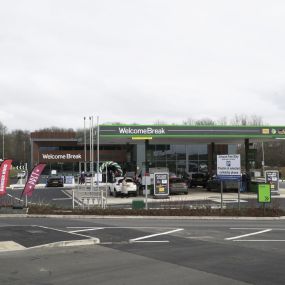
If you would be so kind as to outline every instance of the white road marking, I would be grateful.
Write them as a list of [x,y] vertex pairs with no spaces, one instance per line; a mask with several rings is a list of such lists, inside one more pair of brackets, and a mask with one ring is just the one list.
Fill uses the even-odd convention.
[[57,201],[64,200],[70,200],[73,198],[54,198],[52,200],[56,201],[59,200]]
[[37,225],[33,225],[33,226],[46,229],[52,230],[65,233],[71,234],[79,236],[88,238],[92,239],[93,238],[92,236],[82,235],[83,234],[74,233],[62,230],[49,227],[41,226]]
[[16,200],[20,202],[20,201],[24,201],[14,196],[7,193],[7,197],[8,196],[15,199]]
[[[76,205],[83,206],[83,203],[76,197],[74,197],[74,202],[78,204]],[[65,190],[61,190],[61,192],[71,199],[72,199],[72,195]]]
[[195,236],[197,237],[193,236],[185,237],[188,239],[211,239],[215,237],[209,236]]
[[[174,230],[161,233],[154,234],[141,237],[129,240],[131,241],[129,242],[135,242],[143,240],[148,238],[164,235],[169,234],[180,231],[185,230],[183,229],[176,229]],[[158,241],[153,241],[156,242]],[[162,241],[165,242],[167,241]],[[148,242],[150,242],[149,240]]]
[[[262,227],[264,228],[229,228],[232,230],[262,230],[267,228]],[[285,231],[285,229],[283,228],[274,228],[271,230],[284,231]]]
[[[152,228],[159,229],[157,228],[166,229],[172,229],[169,227],[142,227],[144,226],[138,227],[121,227],[111,226],[113,227],[109,226],[111,227],[101,227],[100,228],[105,229],[154,229]],[[98,228],[100,227],[66,227],[68,229],[83,229]]]
[[226,240],[234,240],[249,236],[256,235],[267,232],[272,231],[272,229],[268,229],[264,230],[252,233],[241,235],[233,237],[227,238],[224,239]]
[[86,229],[82,229],[73,231],[69,231],[69,233],[75,233],[88,231],[92,231],[104,229],[105,228],[84,228]]
[[154,241],[156,240],[150,241],[152,240],[140,241],[136,241],[130,240],[131,243],[169,243],[169,241],[168,240]]
[[235,242],[285,242],[285,240],[232,240]]
[[[225,199],[224,198],[223,203],[238,203],[238,199]],[[220,203],[221,201],[221,199],[216,198],[214,199],[208,199],[214,202]],[[240,200],[240,203],[246,203],[249,201],[245,200]]]

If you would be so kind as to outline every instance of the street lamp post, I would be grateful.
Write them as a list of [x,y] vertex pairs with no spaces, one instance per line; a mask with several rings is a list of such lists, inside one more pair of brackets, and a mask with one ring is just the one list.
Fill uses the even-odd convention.
[[86,160],[86,151],[87,153],[86,148],[86,117],[84,117],[84,171],[85,175],[87,171]]
[[93,180],[94,168],[93,170],[94,164],[94,158],[93,141],[93,136],[94,132],[93,127],[93,116],[90,116],[89,119],[90,127],[90,131],[89,129],[90,133],[90,164],[91,180],[91,191],[93,191]]
[[262,150],[262,175],[265,176],[265,162],[264,149],[264,145],[263,140],[261,144]]

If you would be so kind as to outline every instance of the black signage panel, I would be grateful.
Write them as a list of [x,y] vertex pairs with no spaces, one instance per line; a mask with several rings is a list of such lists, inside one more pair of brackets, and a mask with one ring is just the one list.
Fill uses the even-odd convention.
[[269,170],[265,171],[265,182],[270,184],[271,193],[272,192],[278,192],[279,190],[279,171],[275,170]]
[[167,173],[154,173],[154,195],[157,196],[168,196],[169,194],[169,174]]

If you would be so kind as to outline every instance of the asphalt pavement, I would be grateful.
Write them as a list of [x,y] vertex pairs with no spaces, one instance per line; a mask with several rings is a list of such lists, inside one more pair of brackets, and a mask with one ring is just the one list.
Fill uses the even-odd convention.
[[[284,268],[285,240],[285,220],[227,220],[223,219],[215,220],[168,219],[128,218],[124,219],[112,218],[106,219],[40,218],[2,218],[0,220],[0,234],[2,243],[6,238],[20,245],[17,250],[0,252],[0,262],[1,266],[0,279],[0,284],[152,284],[284,284],[285,275]],[[97,240],[96,244],[90,245],[58,247],[57,241],[79,239],[88,241],[92,239]],[[46,247],[49,242],[57,245],[56,247]]]

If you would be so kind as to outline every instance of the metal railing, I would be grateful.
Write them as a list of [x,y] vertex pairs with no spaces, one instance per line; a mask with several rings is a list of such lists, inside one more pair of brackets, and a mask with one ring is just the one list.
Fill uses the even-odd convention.
[[73,188],[72,193],[72,204],[73,210],[76,206],[84,209],[88,209],[92,208],[97,207],[105,209],[107,206],[107,195],[108,197],[107,188],[104,186],[100,186],[95,188],[91,187],[91,183],[86,182],[85,184],[78,184],[77,188]]

